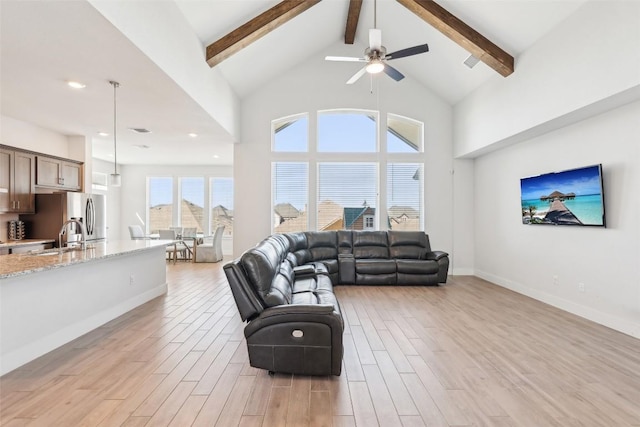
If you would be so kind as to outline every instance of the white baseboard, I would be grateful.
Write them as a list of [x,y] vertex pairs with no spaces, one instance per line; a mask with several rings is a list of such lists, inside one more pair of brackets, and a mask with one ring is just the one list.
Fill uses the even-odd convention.
[[640,339],[640,323],[633,322],[580,304],[528,287],[516,282],[483,271],[475,270],[476,276],[495,284],[532,298],[594,322],[631,336]]
[[475,270],[470,268],[453,268],[451,274],[454,276],[470,276],[475,275]]

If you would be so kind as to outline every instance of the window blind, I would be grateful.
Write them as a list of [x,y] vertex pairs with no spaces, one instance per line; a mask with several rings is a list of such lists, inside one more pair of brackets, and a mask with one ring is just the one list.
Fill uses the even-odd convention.
[[[364,217],[369,216],[377,217],[376,209],[378,197],[378,167],[376,163],[346,163],[329,162],[318,164],[318,171],[317,230],[325,230],[346,229],[363,230],[368,225],[372,225],[370,219],[367,224]],[[373,228],[378,229],[377,225],[374,220]]]
[[272,187],[273,227],[274,231],[279,233],[300,231],[304,231],[308,230],[308,163],[304,162],[274,162],[272,165]]
[[387,166],[387,211],[390,230],[422,230],[423,194],[423,181],[422,164],[414,163],[389,163]]

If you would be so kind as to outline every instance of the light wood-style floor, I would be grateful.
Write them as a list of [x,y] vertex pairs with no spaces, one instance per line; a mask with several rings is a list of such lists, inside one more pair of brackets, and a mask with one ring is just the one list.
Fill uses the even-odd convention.
[[343,375],[339,377],[303,377],[284,375],[271,376],[248,365],[242,325],[220,264],[168,264],[168,293],[0,379],[0,423],[5,426],[308,426],[536,426],[640,426],[640,341],[472,277],[453,277],[444,287],[340,287],[336,289],[346,321]]

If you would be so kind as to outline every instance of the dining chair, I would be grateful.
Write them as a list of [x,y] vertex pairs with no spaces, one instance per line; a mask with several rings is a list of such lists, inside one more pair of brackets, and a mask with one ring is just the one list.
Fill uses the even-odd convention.
[[181,238],[183,233],[183,227],[169,227],[169,230],[171,230],[175,231],[176,238]]
[[131,239],[132,240],[140,240],[149,239],[145,235],[144,231],[140,225],[129,225],[128,227]]
[[186,252],[189,258],[192,259],[194,248],[197,243],[197,227],[184,227],[182,230],[182,244],[188,248]]
[[175,241],[171,244],[168,244],[166,248],[166,256],[169,262],[173,258],[174,265],[176,263],[178,254],[179,252],[178,243],[175,242],[176,236],[175,230],[158,230],[160,240],[170,240]]
[[226,226],[218,226],[213,236],[204,237],[202,244],[198,245],[195,252],[195,262],[218,262],[223,259],[222,246],[222,239],[225,227]]

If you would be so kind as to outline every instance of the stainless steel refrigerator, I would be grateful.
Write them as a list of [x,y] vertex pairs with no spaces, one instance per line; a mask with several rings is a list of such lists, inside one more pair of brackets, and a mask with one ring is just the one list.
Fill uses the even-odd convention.
[[[20,219],[25,222],[26,234],[28,238],[55,239],[57,248],[59,234],[65,221],[72,219],[78,220],[84,225],[86,233],[86,239],[88,243],[100,241],[106,239],[106,195],[67,192],[65,193],[36,194],[35,199],[36,214],[20,215]],[[62,245],[64,246],[71,242],[80,241],[82,232],[76,223],[71,223],[66,227],[66,231],[62,238]]]

